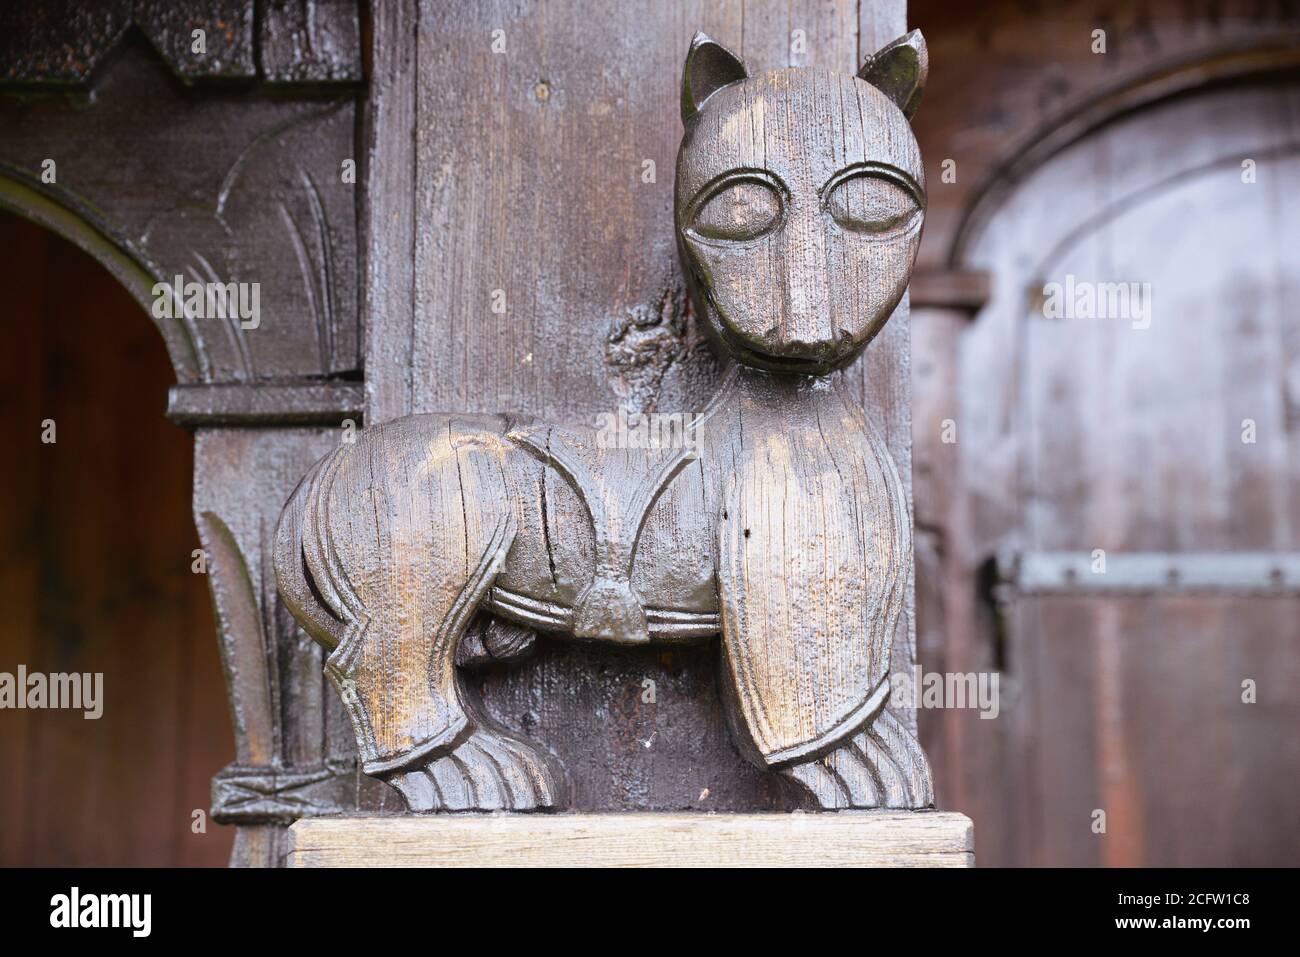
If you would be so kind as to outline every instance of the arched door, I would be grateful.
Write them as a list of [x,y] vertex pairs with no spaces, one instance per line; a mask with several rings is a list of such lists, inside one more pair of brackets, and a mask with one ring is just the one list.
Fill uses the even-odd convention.
[[[176,378],[162,338],[139,304],[97,260],[41,227],[0,210],[0,284],[5,291],[0,358],[0,412],[6,425],[6,448],[0,481],[0,590],[6,614],[0,632],[0,670],[26,705],[10,695],[0,716],[0,866],[222,866],[229,858],[233,834],[208,818],[211,778],[235,754],[206,576],[195,572],[193,551],[199,547],[190,505],[194,452],[190,435],[164,418],[168,385]],[[52,691],[54,676],[78,677],[77,697]]]
[[1294,861],[1300,848],[1300,806],[1293,793],[1300,769],[1300,501],[1300,103],[1300,86],[1291,81],[1223,87],[1173,99],[1106,125],[1054,156],[1013,190],[969,249],[969,266],[989,270],[995,284],[990,304],[966,336],[961,355],[961,452],[975,549],[999,553],[1004,720],[975,732],[999,757],[1005,774],[981,817],[988,862],[1107,864],[1268,864]]

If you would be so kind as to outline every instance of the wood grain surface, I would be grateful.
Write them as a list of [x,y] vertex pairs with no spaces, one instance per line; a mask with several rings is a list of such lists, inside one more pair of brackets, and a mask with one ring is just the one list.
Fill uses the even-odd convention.
[[963,815],[951,813],[870,811],[829,815],[805,814],[678,814],[448,815],[418,818],[319,818],[300,821],[290,827],[286,863],[290,867],[427,867],[431,866],[626,867],[968,867],[974,865],[972,823]]
[[[84,252],[36,225],[0,212],[0,283],[7,291],[2,327],[8,342],[0,362],[0,413],[14,428],[0,479],[0,595],[7,613],[0,634],[0,672],[103,674],[100,719],[86,720],[81,709],[0,711],[0,866],[222,866],[229,856],[232,834],[209,819],[202,834],[192,830],[192,813],[208,809],[211,777],[235,754],[205,577],[191,572],[192,551],[200,546],[189,516],[193,452],[188,434],[163,419],[164,396],[173,376],[162,341],[125,290]],[[57,442],[41,443],[41,422],[48,418],[56,423]]]
[[[676,71],[630,77],[638,102],[610,101],[604,62],[626,48],[627,37],[589,24],[575,7],[477,7],[477,42],[464,18],[421,4],[413,104],[408,64],[394,52],[373,91],[371,174],[389,178],[387,190],[371,182],[370,228],[396,227],[366,276],[369,351],[392,358],[367,371],[367,429],[312,468],[286,506],[276,533],[275,568],[280,598],[329,655],[325,669],[352,717],[363,771],[398,788],[412,812],[522,810],[571,806],[548,738],[510,727],[456,670],[485,656],[460,646],[487,612],[521,627],[629,647],[723,636],[722,710],[745,758],[786,776],[821,809],[930,807],[933,787],[910,721],[889,711],[889,665],[898,651],[910,663],[911,522],[905,481],[877,419],[890,403],[841,379],[901,305],[924,220],[924,174],[910,123],[928,72],[925,42],[915,31],[854,60],[851,69],[755,64],[702,31],[685,44],[677,94],[658,90]],[[652,156],[627,180],[628,155],[609,152],[624,118],[641,130],[670,103],[681,111],[670,229],[638,205],[669,198]],[[666,413],[692,423],[666,451],[591,426],[617,414]],[[669,367],[692,357],[724,370],[712,394],[666,391]],[[569,676],[547,692],[562,713],[557,735],[571,735],[577,713],[594,705]],[[501,108],[491,113],[463,103],[461,70],[484,77]],[[609,258],[630,227],[641,251],[663,249],[631,275]],[[402,280],[408,215],[392,198],[414,193],[413,283]],[[415,115],[416,142],[388,155],[382,127],[404,125]],[[660,50],[680,25],[651,20],[645,47]],[[558,32],[580,55],[556,62],[545,38]],[[709,340],[713,354],[686,348],[674,336]],[[428,106],[446,120],[435,129],[421,122]],[[398,21],[391,10],[377,25],[381,36]]]
[[[362,319],[366,334],[366,422],[373,424],[411,412],[516,410],[553,420],[580,419],[626,406],[636,411],[699,412],[717,384],[717,364],[691,314],[674,238],[673,163],[682,134],[679,97],[683,55],[696,29],[726,44],[757,71],[804,65],[854,75],[867,55],[907,30],[903,0],[789,4],[782,2],[628,2],[594,18],[583,3],[482,3],[457,7],[407,0],[376,6],[365,149],[367,184],[362,210]],[[540,642],[537,653],[519,667],[494,665],[466,679],[488,715],[514,732],[546,743],[571,774],[574,807],[590,810],[775,810],[793,804],[776,782],[744,761],[729,740],[718,689],[718,656],[712,648],[634,648]],[[862,360],[840,374],[868,410],[910,490],[908,326],[905,300]],[[913,655],[910,581],[893,654],[896,669],[910,665]],[[503,290],[505,313],[492,312],[494,290]],[[493,53],[493,30],[504,30],[504,51]],[[797,29],[806,40],[801,54],[791,42]],[[654,182],[641,181],[653,160]],[[910,708],[899,719],[915,726]]]
[[[908,13],[930,40],[932,75],[915,127],[928,166],[930,203],[919,268],[949,266],[946,291],[913,288],[917,543],[922,657],[926,672],[998,671],[1003,705],[996,721],[967,708],[926,711],[921,734],[936,765],[940,804],[975,818],[980,864],[1236,866],[1289,865],[1300,851],[1300,808],[1293,796],[1297,767],[1297,598],[1184,594],[1172,588],[1139,597],[1080,593],[1037,596],[996,589],[988,559],[1005,543],[1022,552],[1105,549],[1114,575],[1117,554],[1138,552],[1296,552],[1300,497],[1296,299],[1300,92],[1295,73],[1297,11],[1230,0],[1215,9],[1165,1],[1116,8],[1099,0],[1068,0],[1038,7],[1002,2],[956,8],[944,0],[915,0]],[[1151,324],[1143,329],[1124,319],[1047,319],[1041,307],[1044,285],[1071,276],[1092,282],[1150,282]],[[989,275],[987,305],[976,316],[963,278]],[[1099,26],[1112,42],[1102,57],[1077,40]],[[1258,684],[1258,703],[1241,701],[1246,679]],[[1241,180],[1246,157],[1258,164],[1255,184]],[[1107,812],[1105,836],[1091,828],[1097,810]],[[1241,441],[1246,418],[1256,423],[1257,441]],[[944,440],[944,421],[956,424],[956,442]]]

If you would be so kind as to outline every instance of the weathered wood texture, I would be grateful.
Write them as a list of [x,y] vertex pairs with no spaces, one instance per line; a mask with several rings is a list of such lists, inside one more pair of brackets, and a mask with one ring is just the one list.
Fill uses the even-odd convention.
[[[0,413],[11,426],[0,481],[0,597],[7,612],[0,633],[0,671],[12,676],[21,664],[31,673],[103,673],[101,718],[86,721],[81,710],[0,710],[0,866],[222,866],[229,856],[233,833],[208,819],[204,833],[192,831],[192,813],[208,809],[211,776],[232,758],[234,751],[206,580],[191,569],[199,543],[188,514],[193,451],[189,436],[162,418],[163,400],[173,375],[162,341],[126,291],[91,257],[35,225],[0,212],[0,286],[7,291],[0,321],[6,344],[0,355]],[[41,443],[42,420],[54,419],[57,442]]]
[[[860,407],[827,377],[782,375],[736,365],[703,417],[667,448],[621,447],[615,435],[488,416],[409,416],[373,427],[314,466],[286,507],[275,536],[275,575],[281,600],[329,654],[326,670],[352,714],[363,770],[398,787],[412,810],[526,810],[567,805],[562,770],[540,746],[495,727],[467,691],[457,668],[516,657],[533,642],[526,628],[628,647],[693,643],[723,635],[722,699],[739,748],[753,764],[788,775],[819,808],[925,807],[933,803],[928,767],[913,735],[888,711],[889,659],[909,572],[910,524],[898,474]],[[915,213],[888,235],[861,240],[892,249],[901,273],[896,290],[864,313],[852,308],[840,316],[847,336],[833,340],[847,359],[855,348],[847,334],[887,315],[900,294],[919,228],[920,208],[909,200]],[[517,649],[503,656],[491,651],[503,633]],[[732,306],[721,287],[707,300],[721,310]],[[906,122],[884,96],[861,85],[873,97]],[[721,243],[714,252],[735,254],[737,247]],[[820,202],[806,214],[821,224]]]
[[[635,4],[599,20],[576,5],[376,5],[365,155],[357,157],[353,91],[319,84],[356,77],[350,4],[267,5],[264,16],[239,2],[209,59],[183,56],[186,8],[143,3],[107,5],[106,19],[38,18],[5,33],[7,92],[0,96],[0,203],[74,241],[108,268],[147,311],[155,282],[172,279],[259,282],[263,319],[256,331],[226,322],[158,321],[179,382],[170,404],[175,419],[199,429],[194,510],[212,565],[211,581],[236,718],[237,762],[213,783],[213,809],[241,826],[236,862],[276,862],[284,821],[300,813],[394,809],[392,792],[357,777],[342,705],[319,684],[319,653],[277,603],[262,551],[273,513],[303,469],[339,439],[328,427],[356,412],[361,346],[356,290],[363,287],[370,326],[367,414],[382,419],[412,408],[512,408],[553,417],[627,408],[693,411],[716,386],[716,368],[687,307],[672,234],[671,161],[680,133],[676,102],[682,49],[700,26],[734,45],[759,70],[791,64],[854,73],[866,53],[904,32],[902,2],[871,4]],[[580,807],[777,807],[783,799],[728,743],[718,702],[712,651],[614,652],[547,647],[519,676],[493,665],[475,684],[509,726],[546,738],[576,769]],[[906,308],[844,381],[870,411],[908,483]],[[354,230],[356,189],[340,172],[356,156],[366,177],[362,238]],[[910,661],[910,589],[895,655]],[[41,84],[76,86],[70,94],[29,96]],[[658,681],[657,705],[641,701],[649,676]],[[506,32],[504,54],[488,54],[497,27]],[[46,158],[57,162],[57,182],[40,181]],[[489,311],[497,288],[505,294],[505,317]],[[497,109],[469,108],[467,87]],[[262,82],[299,84],[269,96]],[[361,255],[365,268],[360,288],[353,266]]]
[[356,83],[362,79],[359,4],[352,0],[96,0],[44,0],[40,2],[7,4],[0,13],[0,82],[23,86],[78,87],[90,85],[95,73],[134,30],[145,36],[177,76],[187,81],[234,81],[258,79],[279,83]]
[[[1032,597],[993,587],[987,561],[997,549],[1144,551],[1298,551],[1297,357],[1295,183],[1300,175],[1294,13],[1255,4],[1185,5],[1146,3],[1117,15],[1103,4],[1072,3],[1034,10],[1002,3],[965,14],[922,1],[914,15],[931,36],[936,95],[916,122],[930,173],[931,217],[921,259],[942,261],[957,249],[955,223],[970,221],[954,267],[988,272],[993,295],[975,323],[938,302],[917,313],[917,513],[932,561],[922,561],[922,657],[927,670],[1002,672],[1002,714],[992,722],[956,709],[926,717],[922,735],[937,766],[941,805],[974,816],[982,864],[1260,865],[1293,863],[1300,851],[1293,785],[1300,763],[1295,738],[1297,654],[1294,597],[1069,595]],[[1150,282],[1151,327],[1135,329],[1132,317],[1046,319],[1043,286],[1069,276],[1084,282]],[[1093,26],[1108,28],[1110,53],[1089,51]],[[940,181],[942,159],[957,159],[957,185]],[[1257,682],[1258,704],[1241,701],[1246,679]],[[1092,833],[1095,810],[1107,811],[1107,834]],[[1256,183],[1242,182],[1244,159],[1256,162]],[[1244,419],[1255,421],[1257,441],[1242,442]],[[955,422],[957,442],[941,441],[945,419]],[[983,177],[995,176],[998,188],[982,193]]]
[[[243,91],[192,93],[178,86],[143,39],[130,38],[104,66],[90,106],[82,95],[28,97],[12,90],[0,96],[0,207],[12,209],[77,242],[106,264],[152,317],[157,281],[258,283],[260,315],[255,329],[235,319],[197,318],[156,319],[180,383],[311,379],[320,387],[360,373],[357,313],[356,185],[343,181],[343,164],[354,157],[354,105],[351,96],[269,96]],[[55,182],[42,181],[46,159],[54,162]]]
[[[1300,440],[1285,398],[1300,344],[1294,309],[1300,232],[1291,184],[1300,181],[1300,86],[1206,91],[1114,124],[1047,162],[1009,198],[972,254],[1020,295],[995,295],[963,350],[964,387],[986,404],[995,395],[980,382],[1001,365],[1006,423],[967,413],[966,476],[995,474],[983,465],[1010,441],[1015,451],[1016,506],[980,502],[974,516],[982,540],[1001,526],[1023,550],[1300,550]],[[1294,599],[1025,598],[1007,624],[1007,651],[1017,702],[1007,726],[1026,792],[1041,796],[1023,845],[1036,862],[1058,859],[1114,864],[1280,863],[1300,852],[1300,813],[1287,785],[1300,770],[1300,751],[1289,731],[1300,719],[1295,689],[1300,670]],[[1044,320],[1035,291],[1071,276],[1087,281],[1149,282],[1149,329],[1129,317]],[[1070,823],[1093,808],[1110,809],[1105,840]],[[1063,741],[1075,741],[1089,760],[1061,762]],[[1242,183],[1242,157],[1258,162],[1258,182]],[[1246,678],[1259,684],[1259,705],[1241,702]],[[1243,443],[1243,421],[1256,422],[1257,441]],[[1231,823],[1269,821],[1268,831]],[[1082,181],[1096,184],[1087,194],[1072,186]]]
[[[924,148],[931,190],[926,238],[921,251],[921,269],[962,268],[968,245],[1015,184],[1052,154],[1118,114],[1208,83],[1300,66],[1300,10],[1290,4],[1234,0],[1147,0],[1118,6],[1105,0],[1055,0],[1050,4],[1027,5],[1016,0],[954,5],[950,0],[914,0],[908,6],[909,24],[932,36],[931,57],[936,66],[925,109],[917,115],[916,130]],[[955,182],[941,182],[941,164],[950,159],[957,162]],[[1093,53],[1093,30],[1106,30],[1106,53]]]
[[401,806],[377,784],[357,777],[353,739],[341,701],[324,682],[320,649],[301,631],[277,595],[270,559],[270,546],[281,499],[287,498],[303,472],[323,453],[338,443],[340,431],[323,428],[274,429],[204,428],[196,432],[194,517],[207,558],[218,634],[228,678],[236,745],[235,762],[213,781],[213,814],[222,822],[246,824],[287,821],[304,814],[366,808],[395,810]]
[[[368,112],[363,307],[367,332],[367,422],[376,423],[412,412],[517,412],[553,420],[581,420],[617,410],[699,413],[716,386],[718,369],[690,307],[674,244],[672,164],[681,135],[679,86],[682,54],[697,28],[728,44],[758,72],[790,65],[815,66],[852,76],[866,55],[905,32],[903,4],[628,3],[594,19],[582,4],[484,3],[465,8],[412,2],[386,4],[374,11],[375,57]],[[715,679],[716,659],[708,651],[547,647],[519,669],[495,666],[470,681],[487,714],[514,732],[547,743],[571,772],[575,806],[584,809],[750,809],[783,806],[787,800],[744,763],[727,740]],[[905,303],[861,361],[841,376],[875,422],[910,489],[907,332]],[[913,651],[909,582],[893,664],[911,664]],[[642,700],[646,680],[658,682],[654,704]]]
[[948,813],[871,811],[836,815],[786,814],[584,814],[533,816],[486,815],[413,818],[307,819],[290,827],[285,862],[290,867],[883,867],[973,867],[972,824],[964,815]]

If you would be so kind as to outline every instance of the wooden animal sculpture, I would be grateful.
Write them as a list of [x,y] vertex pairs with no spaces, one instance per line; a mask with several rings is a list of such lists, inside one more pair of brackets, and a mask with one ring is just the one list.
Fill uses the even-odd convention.
[[364,770],[396,786],[412,811],[548,808],[564,804],[562,773],[544,749],[490,722],[467,702],[458,667],[517,656],[539,631],[626,645],[721,640],[723,695],[736,744],[751,761],[795,781],[819,808],[922,807],[933,803],[928,764],[913,735],[888,709],[890,651],[909,585],[911,543],[908,505],[894,462],[863,410],[830,373],[851,362],[880,330],[903,295],[918,246],[924,206],[922,162],[909,123],[927,73],[924,40],[914,31],[869,58],[857,77],[786,68],[751,78],[739,58],[701,33],[689,47],[682,87],[683,137],[676,172],[676,232],[695,307],[730,366],[716,397],[669,448],[618,448],[593,428],[549,425],[522,415],[417,415],[371,427],[314,466],[285,508],[276,537],[275,568],[282,597],[307,632],[330,651],[326,671],[351,713]]

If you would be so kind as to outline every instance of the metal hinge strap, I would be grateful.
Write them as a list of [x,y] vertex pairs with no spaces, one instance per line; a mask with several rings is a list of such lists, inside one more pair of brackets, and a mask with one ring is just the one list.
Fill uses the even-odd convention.
[[1092,551],[1031,551],[999,555],[997,562],[998,580],[1021,595],[1116,595],[1211,594],[1279,596],[1300,595],[1300,552],[1122,552],[1097,549]]

